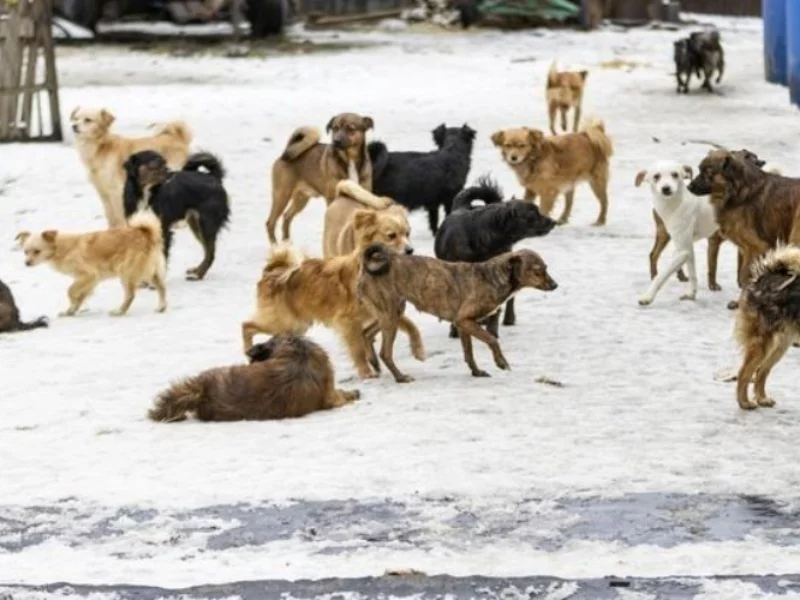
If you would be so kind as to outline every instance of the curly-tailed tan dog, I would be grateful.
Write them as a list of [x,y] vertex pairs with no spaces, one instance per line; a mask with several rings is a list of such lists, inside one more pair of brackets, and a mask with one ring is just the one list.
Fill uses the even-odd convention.
[[126,176],[123,165],[131,155],[139,151],[148,150],[156,151],[164,157],[171,170],[180,170],[188,157],[192,134],[187,125],[181,121],[174,121],[160,126],[153,135],[137,138],[129,138],[114,134],[110,130],[116,118],[108,110],[76,107],[70,115],[71,126],[76,138],[77,149],[91,181],[100,196],[109,227],[116,227],[125,224],[125,214],[123,206],[123,194]]
[[301,127],[292,134],[282,155],[272,165],[272,206],[266,225],[267,233],[271,243],[276,244],[275,230],[279,219],[283,215],[282,230],[283,240],[289,239],[291,222],[305,207],[312,197],[322,196],[330,204],[335,198],[336,185],[339,181],[348,179],[356,182],[368,190],[372,190],[372,167],[369,155],[366,150],[366,132],[374,127],[373,118],[352,113],[343,113],[333,117],[325,127],[332,137],[331,144],[322,144],[320,132],[313,127]]
[[569,129],[567,122],[568,110],[574,110],[574,116],[572,132],[577,132],[581,116],[583,94],[588,71],[558,71],[555,62],[553,62],[548,73],[546,92],[549,116],[549,126],[553,135],[557,134],[555,127],[557,113],[560,113],[562,130],[566,133]]
[[601,226],[606,224],[608,205],[607,191],[610,172],[609,160],[613,154],[613,145],[601,120],[593,120],[580,132],[547,137],[540,131],[527,128],[509,129],[496,132],[491,137],[492,143],[501,149],[503,159],[511,167],[525,191],[525,199],[531,201],[540,196],[540,208],[542,213],[549,216],[559,195],[565,193],[565,208],[558,221],[559,225],[567,223],[572,210],[575,188],[580,182],[587,181],[600,204],[600,213],[593,225]]

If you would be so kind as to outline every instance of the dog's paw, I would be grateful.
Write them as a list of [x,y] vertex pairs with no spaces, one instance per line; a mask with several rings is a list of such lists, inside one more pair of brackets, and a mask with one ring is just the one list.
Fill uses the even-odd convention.
[[395,378],[397,383],[410,383],[415,381],[415,379],[411,376],[403,374],[401,374],[401,375]]
[[758,403],[747,398],[743,401],[739,401],[739,405],[742,410],[754,410],[758,408]]
[[167,308],[167,305],[161,305],[159,306],[158,306],[155,312],[160,314],[166,312]]
[[360,372],[358,376],[362,379],[375,379],[379,377],[378,373],[371,371],[367,371],[369,372]]
[[60,317],[71,317],[75,315],[75,311],[69,310],[65,311],[63,311],[58,313],[59,318]]
[[124,316],[125,313],[126,312],[120,309],[116,309],[108,312],[109,316],[116,317]]
[[560,217],[556,222],[557,225],[562,226],[568,224],[569,219],[568,218]]
[[421,346],[417,347],[412,347],[412,356],[417,360],[421,362],[425,361],[427,357],[424,347]]
[[731,301],[727,304],[728,311],[729,310],[737,310],[739,307],[739,302],[735,300]]
[[191,281],[198,281],[203,279],[203,275],[201,275],[197,269],[192,268],[186,271],[186,280]]
[[685,301],[695,301],[696,299],[696,293],[690,293],[692,292],[688,293],[687,293],[680,296],[680,300]]
[[480,369],[476,369],[478,370],[472,371],[472,375],[475,377],[490,377],[489,373]]
[[591,226],[594,227],[598,227],[605,226],[606,224],[605,220],[599,220],[598,218],[598,220],[592,223]]
[[509,363],[504,359],[499,359],[501,360],[496,360],[495,363],[498,368],[502,370],[506,370],[510,371],[511,369]]
[[723,289],[722,288],[718,283],[714,282],[709,284],[709,290],[715,292],[720,291]]
[[762,397],[758,397],[756,400],[757,404],[762,407],[774,407],[776,403],[771,397],[766,396]]
[[641,306],[647,306],[651,304],[653,300],[651,297],[645,296],[641,296],[638,300],[638,304]]

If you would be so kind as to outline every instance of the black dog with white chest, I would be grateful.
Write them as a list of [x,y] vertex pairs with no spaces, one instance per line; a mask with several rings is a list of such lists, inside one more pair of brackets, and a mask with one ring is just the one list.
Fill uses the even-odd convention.
[[[488,177],[482,177],[471,187],[465,189],[453,200],[453,212],[445,218],[436,235],[434,249],[436,257],[445,261],[474,263],[483,262],[512,250],[512,246],[523,239],[547,235],[557,223],[541,213],[535,204],[519,200],[503,201],[502,191],[496,183]],[[516,320],[513,295],[506,303],[503,325],[514,325]],[[494,337],[499,337],[499,310],[485,320],[487,329]],[[459,333],[451,326],[450,337],[457,338]]]
[[430,152],[389,152],[385,144],[378,141],[371,142],[367,147],[373,167],[373,193],[391,198],[409,210],[424,208],[428,211],[430,231],[435,235],[438,228],[439,210],[442,206],[446,214],[450,214],[454,197],[464,188],[471,164],[471,155],[476,132],[465,124],[461,127],[449,128],[443,124],[432,131],[434,141],[438,149]]
[[125,162],[127,176],[124,197],[125,217],[132,215],[144,200],[161,219],[164,242],[164,252],[167,259],[172,242],[172,227],[180,221],[185,220],[204,251],[204,258],[198,266],[187,270],[187,280],[202,280],[215,260],[217,235],[229,222],[230,211],[227,193],[222,183],[225,173],[222,165],[218,158],[211,154],[202,152],[191,155],[181,171],[169,171],[165,159],[159,153],[152,151],[143,151],[134,154]]

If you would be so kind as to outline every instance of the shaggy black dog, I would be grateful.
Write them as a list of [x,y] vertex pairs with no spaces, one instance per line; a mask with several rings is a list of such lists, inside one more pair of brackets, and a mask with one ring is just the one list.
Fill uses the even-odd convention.
[[684,38],[674,42],[674,59],[676,71],[677,89],[677,93],[689,93],[689,85],[693,72],[699,78],[701,77],[700,68],[700,59],[693,49],[688,38]]
[[410,210],[424,208],[428,211],[430,229],[434,235],[438,228],[439,208],[444,207],[445,213],[450,214],[453,199],[464,186],[470,169],[472,148],[476,132],[466,124],[459,128],[448,128],[443,124],[432,131],[433,138],[438,149],[431,152],[389,152],[385,144],[375,140],[368,145],[368,150],[373,167],[373,192],[378,195],[390,197]]
[[215,259],[217,235],[229,222],[230,212],[227,193],[222,183],[225,173],[222,165],[218,158],[208,153],[197,153],[190,156],[182,170],[174,172],[169,171],[165,159],[155,151],[142,151],[131,156],[125,164],[127,175],[124,197],[125,212],[128,217],[136,211],[140,202],[147,199],[148,204],[161,220],[164,239],[164,251],[167,259],[172,242],[172,228],[177,222],[185,220],[205,251],[203,260],[197,267],[187,270],[187,280],[202,280]]
[[13,295],[10,289],[4,282],[0,281],[0,333],[31,330],[37,328],[48,327],[47,319],[43,316],[31,322],[21,322],[18,309],[15,303]]
[[[524,239],[546,235],[554,228],[556,222],[548,217],[541,214],[535,204],[519,200],[502,201],[503,195],[497,184],[488,177],[482,177],[472,186],[459,193],[453,201],[453,212],[446,217],[436,235],[434,250],[437,258],[453,262],[482,262],[511,251],[514,244]],[[507,301],[503,324],[507,326],[515,324],[514,297]],[[486,320],[487,329],[494,337],[499,337],[498,331],[499,311]],[[459,333],[451,326],[450,337],[457,338]]]
[[720,82],[724,72],[724,51],[721,45],[720,36],[718,31],[712,29],[699,32],[692,32],[688,38],[684,38],[674,42],[674,60],[676,68],[677,89],[678,93],[689,93],[689,84],[692,74],[696,75],[698,79],[703,78],[702,88],[708,91],[713,92],[710,80],[714,72],[718,73],[716,84]]

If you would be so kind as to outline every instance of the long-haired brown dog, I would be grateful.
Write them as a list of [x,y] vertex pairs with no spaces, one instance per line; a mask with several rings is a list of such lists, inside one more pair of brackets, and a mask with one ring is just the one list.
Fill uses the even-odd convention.
[[491,137],[492,143],[501,149],[503,159],[511,167],[525,191],[525,200],[534,201],[539,196],[541,213],[549,216],[559,195],[564,191],[565,197],[564,209],[558,220],[559,225],[567,223],[572,210],[575,188],[580,182],[587,181],[600,204],[600,213],[593,225],[601,226],[606,223],[608,204],[607,190],[610,172],[609,160],[613,154],[613,145],[605,130],[604,122],[592,119],[584,128],[582,132],[546,137],[542,131],[525,128],[511,129],[495,132]]
[[124,164],[132,154],[145,150],[154,150],[163,156],[171,170],[180,170],[189,155],[189,147],[193,134],[184,121],[175,121],[159,126],[153,135],[136,138],[129,138],[114,134],[110,130],[116,118],[108,110],[76,107],[70,115],[71,126],[76,138],[77,149],[91,181],[100,196],[109,227],[116,227],[125,224],[125,214],[123,204],[123,195],[126,177]]
[[192,412],[201,421],[265,420],[301,417],[309,413],[341,407],[360,398],[359,392],[335,389],[334,371],[328,356],[322,348],[306,338],[297,336],[273,337],[267,342],[253,346],[248,353],[251,364],[214,368],[174,384],[159,395],[154,408],[149,411],[149,416],[153,421],[170,422],[182,421]]
[[146,282],[152,282],[157,289],[159,297],[158,312],[163,312],[167,309],[165,279],[166,265],[164,256],[161,223],[158,217],[149,210],[134,214],[125,226],[102,231],[82,234],[71,234],[49,229],[38,234],[22,232],[16,236],[22,246],[25,256],[25,265],[32,267],[47,262],[57,271],[73,277],[74,281],[68,291],[71,306],[59,316],[74,316],[102,280],[113,278],[120,278],[126,295],[120,308],[111,312],[112,317],[126,314],[134,299],[137,287]]
[[453,323],[459,331],[465,359],[474,377],[489,377],[488,373],[478,368],[474,358],[471,338],[475,337],[490,347],[496,364],[501,370],[510,368],[495,337],[481,327],[478,323],[495,312],[515,293],[526,287],[549,291],[557,289],[557,283],[548,275],[546,264],[537,253],[526,249],[509,252],[481,263],[448,262],[430,257],[399,255],[380,245],[373,245],[364,250],[364,267],[359,288],[361,298],[378,318],[377,328],[381,331],[383,340],[380,357],[398,381],[411,381],[408,376],[399,371],[393,360],[393,343],[405,301],[409,302],[419,310]]
[[574,110],[574,116],[572,132],[577,132],[580,121],[582,109],[582,100],[588,71],[584,70],[578,71],[558,71],[554,61],[548,72],[546,91],[550,129],[553,135],[557,135],[555,125],[557,113],[560,113],[562,130],[565,132],[569,131],[567,120],[568,110]]
[[[742,409],[750,410],[759,407],[773,407],[775,402],[765,391],[766,381],[775,365],[780,361],[793,342],[800,341],[800,246],[786,246],[769,252],[755,263],[751,281],[741,294],[736,322],[736,336],[744,354],[743,361],[737,377],[737,401]],[[748,399],[748,385],[755,374],[755,400]]]
[[301,127],[293,132],[282,155],[272,165],[272,202],[270,214],[266,223],[267,234],[271,243],[276,244],[275,230],[279,219],[283,214],[282,230],[283,240],[289,239],[291,222],[305,207],[310,199],[317,196],[324,197],[328,204],[334,200],[336,184],[341,180],[348,179],[355,181],[368,190],[372,190],[372,167],[369,155],[366,150],[366,132],[374,126],[372,118],[352,113],[343,113],[333,117],[326,126],[326,131],[331,134],[331,144],[320,144],[321,134],[315,127]]

